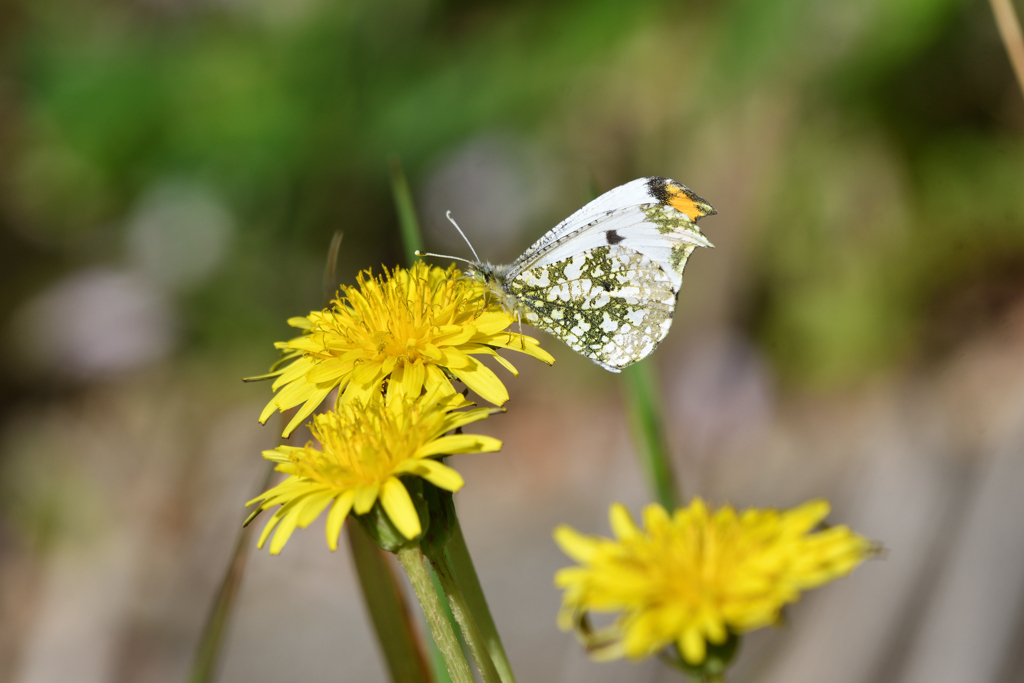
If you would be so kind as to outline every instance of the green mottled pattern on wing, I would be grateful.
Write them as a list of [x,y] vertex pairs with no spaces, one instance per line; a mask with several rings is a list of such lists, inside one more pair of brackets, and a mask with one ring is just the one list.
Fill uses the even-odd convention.
[[[649,355],[670,329],[675,302],[676,291],[669,276],[657,263],[636,251],[619,246],[606,246],[593,249],[552,264],[525,270],[507,283],[508,290],[518,301],[524,320],[551,333],[579,352],[611,370],[618,370]],[[673,259],[671,266],[680,273],[693,246],[687,245]]]

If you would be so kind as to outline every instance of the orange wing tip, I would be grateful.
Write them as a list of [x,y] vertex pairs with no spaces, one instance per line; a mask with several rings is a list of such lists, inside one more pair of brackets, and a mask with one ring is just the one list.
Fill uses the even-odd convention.
[[694,221],[706,216],[718,213],[709,203],[685,186],[673,180],[656,176],[649,179],[648,186],[651,196],[664,205],[670,206],[679,211]]

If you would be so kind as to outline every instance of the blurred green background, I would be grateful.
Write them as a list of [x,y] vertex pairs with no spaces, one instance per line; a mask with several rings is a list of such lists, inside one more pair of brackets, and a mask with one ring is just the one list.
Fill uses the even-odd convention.
[[[946,350],[955,334],[942,320],[970,292],[981,297],[1012,285],[1022,250],[1021,99],[986,4],[954,1],[842,3],[832,8],[801,1],[708,3],[615,2],[547,3],[399,2],[7,2],[2,19],[2,317],[9,321],[21,303],[69,272],[89,266],[163,268],[172,280],[189,268],[176,262],[206,247],[201,230],[175,226],[196,211],[215,226],[214,255],[172,300],[182,317],[180,353],[239,354],[281,334],[279,320],[318,301],[321,264],[332,231],[345,231],[343,272],[400,260],[385,161],[399,156],[425,206],[443,205],[435,195],[479,194],[470,233],[506,228],[494,259],[512,258],[538,233],[587,200],[590,182],[604,190],[640,175],[670,174],[709,196],[730,230],[740,231],[745,264],[738,321],[763,345],[786,383],[827,387]],[[5,376],[3,400],[8,405],[26,386]],[[740,185],[741,207],[714,183]],[[176,210],[162,229],[138,225]]]
[[[58,660],[47,656],[65,636],[84,650],[66,654],[83,680],[179,680],[247,498],[262,474],[258,451],[274,442],[273,429],[252,426],[269,388],[238,383],[273,362],[272,342],[290,335],[283,320],[321,305],[326,250],[334,231],[344,231],[338,278],[351,283],[358,269],[403,263],[388,160],[401,159],[417,202],[428,249],[469,256],[443,217],[450,208],[484,259],[505,263],[592,195],[642,175],[665,175],[683,182],[719,209],[701,225],[717,248],[693,256],[672,334],[656,354],[686,491],[734,501],[785,504],[829,492],[861,500],[841,482],[864,467],[860,446],[818,471],[811,433],[866,435],[895,422],[906,452],[948,453],[934,491],[967,507],[922,507],[926,520],[961,519],[975,498],[950,472],[983,478],[994,425],[971,422],[934,437],[968,407],[1007,405],[1018,386],[1013,362],[998,372],[956,365],[985,352],[1017,359],[1024,346],[1014,332],[1024,306],[1024,102],[986,2],[962,0],[778,0],[583,2],[244,0],[5,0],[0,12],[0,465],[0,680],[63,680]],[[603,532],[602,509],[613,499],[645,500],[639,477],[626,492],[588,478],[587,446],[567,436],[621,416],[615,380],[541,333],[558,362],[553,369],[523,369],[501,434],[523,485],[511,508],[549,500],[551,515],[510,534],[547,553],[528,579],[546,590],[539,613],[503,615],[514,661],[541,657],[529,680],[600,680],[553,625],[557,595],[547,587],[559,560],[544,531],[560,520]],[[240,645],[225,678],[309,680],[327,670],[341,635],[313,625],[323,642],[302,635],[264,662]],[[887,618],[912,633],[926,611],[910,583],[894,591],[911,602]],[[352,591],[336,561],[321,577],[324,591]],[[341,680],[378,680],[383,675],[371,647],[363,649],[364,672]],[[545,660],[530,643],[534,627],[561,647]],[[891,644],[872,651],[866,677],[895,656]],[[52,625],[77,618],[100,645]],[[268,592],[294,581],[280,568],[266,570]],[[624,425],[619,442],[618,471],[632,471]],[[483,574],[498,602],[518,590]],[[309,532],[309,557],[325,555],[319,533]],[[958,388],[976,384],[985,398],[959,399]],[[350,627],[366,629],[354,595]],[[718,457],[722,450],[748,453],[750,460]],[[484,521],[466,533],[489,539]],[[737,431],[756,435],[738,445],[729,440]],[[925,398],[953,402],[932,412]]]

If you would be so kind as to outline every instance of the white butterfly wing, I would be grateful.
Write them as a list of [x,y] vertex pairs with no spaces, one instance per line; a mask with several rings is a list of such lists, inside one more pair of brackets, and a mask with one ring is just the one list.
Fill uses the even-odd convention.
[[680,183],[659,176],[638,179],[607,192],[581,208],[543,236],[511,265],[508,276],[512,280],[522,271],[551,264],[602,246],[617,245],[638,251],[663,267],[670,276],[677,290],[681,282],[682,266],[694,246],[712,246],[696,226],[695,219],[716,213],[713,207]]
[[663,269],[677,291],[681,284],[683,267],[689,255],[696,246],[712,246],[693,221],[680,213],[657,204],[644,204],[610,211],[558,239],[550,241],[535,252],[529,252],[514,263],[508,277],[514,278],[523,272],[569,259],[576,255],[602,247],[617,246],[641,253]]
[[609,211],[653,201],[647,186],[650,179],[645,177],[637,179],[608,191],[580,208],[542,236],[523,254],[525,256],[542,249],[550,243],[591,223]]
[[696,246],[711,246],[694,221],[716,211],[691,191],[675,181],[658,177],[640,178],[600,196],[547,233],[509,267],[504,282],[505,291],[514,298],[527,321],[549,331],[604,368],[615,372],[649,355],[669,331],[685,262]]

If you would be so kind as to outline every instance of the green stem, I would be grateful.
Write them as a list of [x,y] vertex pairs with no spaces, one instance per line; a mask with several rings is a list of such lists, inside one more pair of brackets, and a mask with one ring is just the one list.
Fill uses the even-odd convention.
[[[392,156],[389,161],[392,193],[396,208],[406,261],[410,265],[416,261],[416,252],[422,250],[423,243],[413,198],[401,162],[397,156]],[[428,642],[435,677],[439,683],[449,683],[444,664],[437,661],[441,658],[434,642]],[[453,623],[453,618],[448,609],[447,601],[442,600],[450,623]],[[435,588],[439,596],[444,594],[434,580]]]
[[461,628],[466,642],[480,672],[483,683],[502,683],[492,660],[486,644],[459,583],[456,579],[447,558],[444,553],[427,555],[443,588],[454,615]]
[[453,511],[451,518],[452,533],[446,549],[447,559],[457,582],[461,588],[470,612],[473,616],[485,641],[485,645],[502,683],[515,683],[515,678],[509,661],[499,635],[474,566],[460,525]]
[[339,279],[337,273],[337,263],[343,236],[343,231],[334,231],[329,247],[327,260],[325,266],[323,281],[324,305],[329,306],[331,301],[338,289],[339,283]]
[[[215,679],[225,641],[225,637],[234,609],[247,561],[254,525],[242,527],[238,534],[232,556],[207,617],[189,676],[190,683],[209,683]],[[273,463],[267,463],[267,470],[259,490],[264,492],[268,487],[274,471]]]
[[652,371],[654,366],[649,362],[641,362],[630,367],[623,373],[626,383],[628,409],[642,467],[647,475],[657,501],[670,512],[679,506],[681,495],[673,473],[667,443],[664,418],[660,408],[661,400]]
[[400,162],[397,157],[392,157],[390,161],[391,185],[399,221],[403,244],[407,258],[411,264],[416,259],[415,252],[423,250],[423,244],[411,192]]
[[[440,601],[445,613],[445,617],[456,636],[464,653],[465,649],[462,636],[443,589],[437,576],[433,569],[428,564],[428,570],[433,588]],[[430,655],[433,673],[437,683],[452,683],[446,665],[435,641],[431,638],[426,640]]]
[[407,605],[387,557],[367,536],[360,525],[349,522],[346,526],[346,532],[365,601],[368,610],[393,683],[430,683],[432,677],[411,620]]
[[[418,635],[413,626],[404,595],[386,556],[370,539],[360,524],[348,523],[345,527],[352,558],[360,584],[362,595],[393,683],[450,683],[442,664],[438,667],[439,671],[432,676]],[[325,301],[328,305],[338,285],[336,266],[343,234],[337,230],[331,240],[323,278]],[[431,655],[435,648],[430,641]]]
[[409,576],[413,588],[421,604],[433,637],[444,659],[453,683],[474,683],[469,666],[460,647],[455,633],[445,615],[441,601],[433,587],[423,554],[419,546],[411,545],[401,549],[395,554]]

